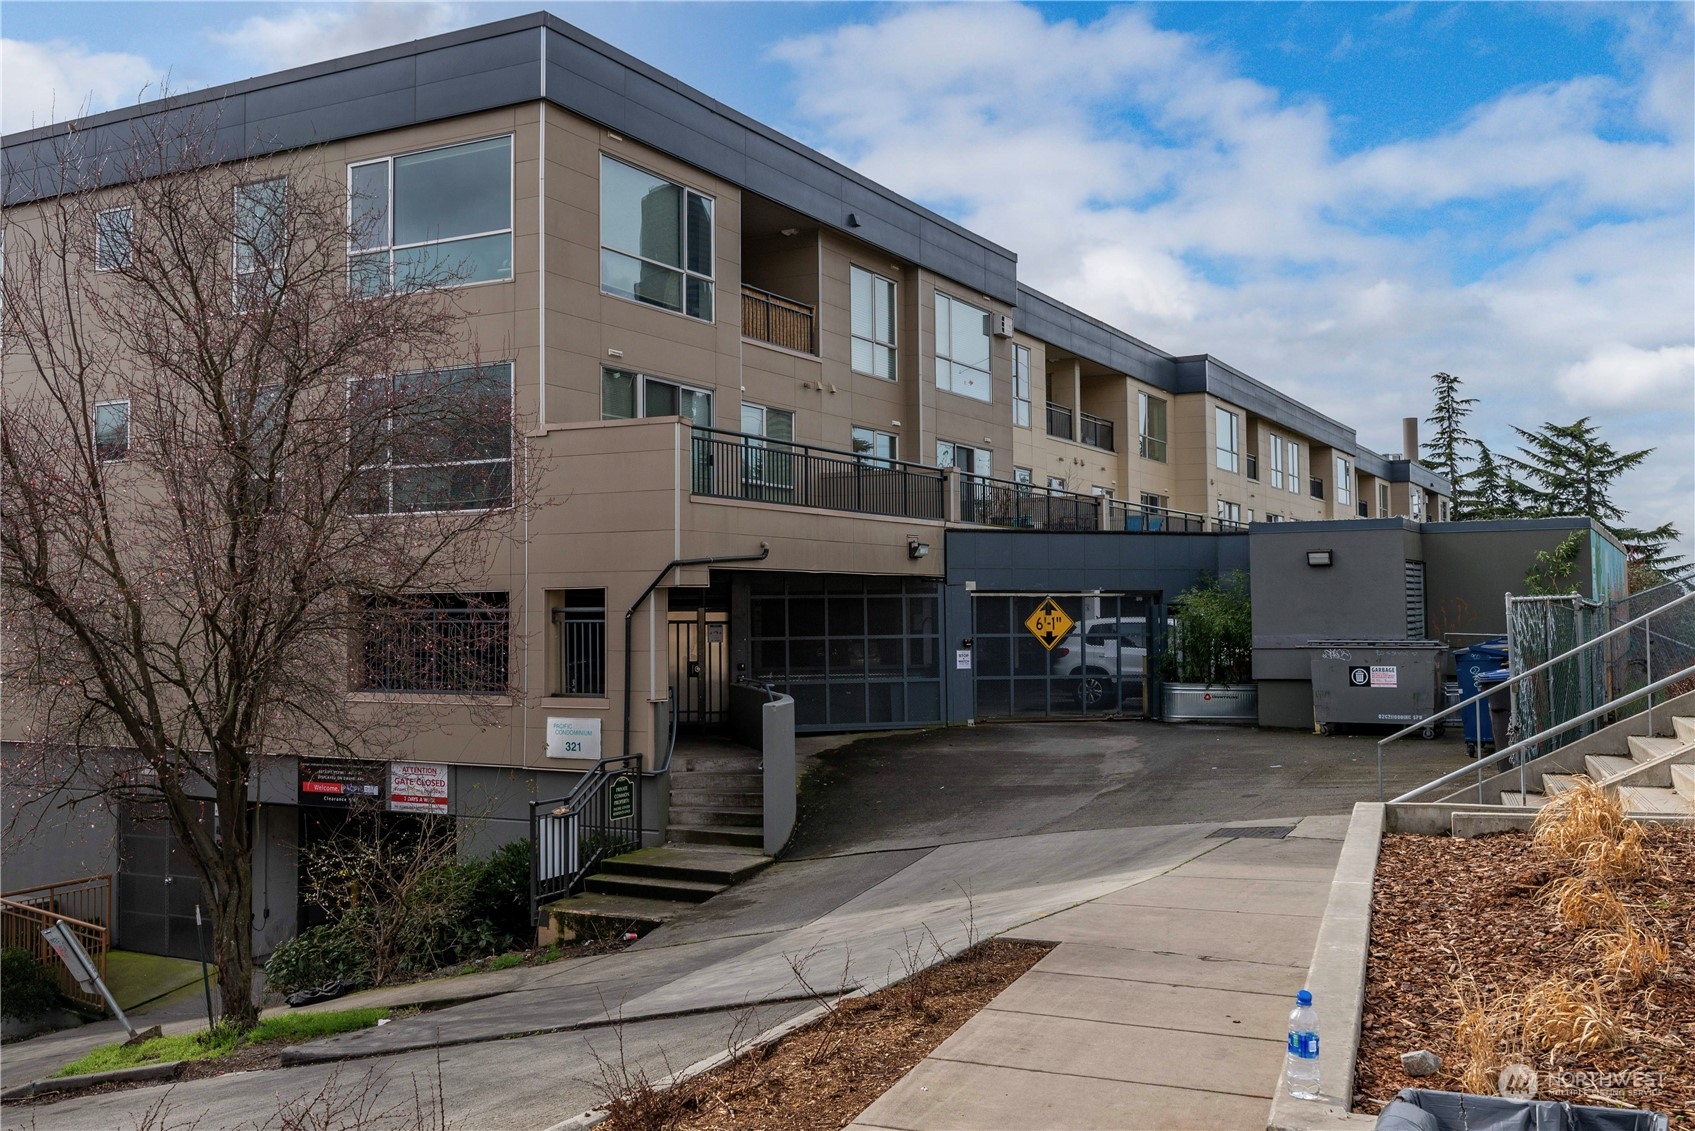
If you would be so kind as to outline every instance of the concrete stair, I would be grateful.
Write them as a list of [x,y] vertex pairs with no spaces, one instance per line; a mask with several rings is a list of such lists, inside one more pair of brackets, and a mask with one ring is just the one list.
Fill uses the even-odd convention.
[[763,778],[758,751],[727,742],[698,740],[685,749],[680,748],[673,757],[667,843],[673,845],[697,845],[749,849],[757,852],[763,849]]
[[[1627,736],[1627,754],[1588,754],[1584,760],[1587,776],[1621,799],[1627,812],[1646,815],[1695,817],[1695,718],[1679,716],[1673,718],[1671,736]],[[1577,774],[1543,773],[1540,791],[1504,791],[1501,796],[1502,805],[1511,808],[1538,808],[1579,779]]]
[[710,847],[668,846],[641,850],[602,860],[600,871],[587,877],[583,893],[544,906],[544,922],[552,927],[555,937],[570,939],[600,939],[645,934],[735,884],[745,881],[773,862],[756,852]]

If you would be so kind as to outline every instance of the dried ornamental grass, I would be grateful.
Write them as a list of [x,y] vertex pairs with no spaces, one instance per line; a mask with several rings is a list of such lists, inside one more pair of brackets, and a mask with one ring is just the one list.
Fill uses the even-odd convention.
[[1465,1066],[1457,1078],[1462,1090],[1480,1095],[1494,1092],[1500,1069],[1519,1057],[1507,1057],[1508,1027],[1514,1013],[1510,1008],[1512,995],[1496,993],[1486,1000],[1483,992],[1471,975],[1467,974],[1454,984],[1461,1012],[1455,1026],[1455,1039]]
[[1544,888],[1544,898],[1561,924],[1569,928],[1602,928],[1628,924],[1630,920],[1629,910],[1609,886],[1585,875],[1563,877]]
[[1667,967],[1670,959],[1670,950],[1666,940],[1628,921],[1617,929],[1591,932],[1581,940],[1581,945],[1592,952],[1604,972],[1606,981],[1612,988],[1623,991],[1636,989],[1654,978]]
[[1533,823],[1532,843],[1537,849],[1574,862],[1580,862],[1588,845],[1595,842],[1613,843],[1618,840],[1625,821],[1623,804],[1586,776],[1577,775],[1570,787],[1560,792],[1538,811]]
[[1655,861],[1655,856],[1647,846],[1644,828],[1639,822],[1626,820],[1615,839],[1595,839],[1582,846],[1575,857],[1576,862],[1585,873],[1598,878],[1615,879],[1633,879],[1643,875]]
[[1603,1051],[1616,1047],[1623,1038],[1624,1028],[1617,1007],[1607,1001],[1600,983],[1592,979],[1580,982],[1558,975],[1525,992],[1517,1001],[1519,1029],[1524,1045],[1555,1058],[1567,1052],[1584,1053]]

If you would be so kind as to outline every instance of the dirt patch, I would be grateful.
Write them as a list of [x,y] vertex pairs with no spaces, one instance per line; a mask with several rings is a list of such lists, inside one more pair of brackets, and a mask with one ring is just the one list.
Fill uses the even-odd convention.
[[[1398,835],[1384,836],[1376,877],[1354,1109],[1375,1114],[1404,1086],[1458,1090],[1468,1062],[1455,1033],[1463,1011],[1461,989],[1470,978],[1483,996],[1531,991],[1563,977],[1576,984],[1606,977],[1586,928],[1564,926],[1551,905],[1550,886],[1571,873],[1562,863],[1532,848],[1528,834],[1516,833],[1476,839]],[[1561,1050],[1536,1057],[1540,1097],[1607,1106],[1641,1107],[1669,1115],[1673,1127],[1695,1128],[1695,829],[1647,826],[1645,840],[1654,862],[1640,878],[1611,880],[1609,887],[1627,909],[1632,921],[1668,943],[1669,960],[1653,977],[1632,990],[1610,984],[1601,997],[1608,1011],[1615,1010],[1624,1032],[1616,1047],[1591,1051]],[[1415,1080],[1403,1072],[1399,1055],[1423,1047],[1443,1058],[1443,1073]]]
[[619,1097],[603,1127],[608,1131],[778,1131],[832,1131],[842,1128],[1052,948],[1043,945],[992,939],[943,964],[926,969],[904,982],[863,997],[838,1002],[828,1015],[803,1029],[664,1093],[625,1078],[616,1080]]

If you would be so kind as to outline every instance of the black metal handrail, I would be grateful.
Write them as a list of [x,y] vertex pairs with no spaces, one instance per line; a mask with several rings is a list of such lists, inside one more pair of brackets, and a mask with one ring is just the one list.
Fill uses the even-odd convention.
[[1107,451],[1114,451],[1114,426],[1112,422],[1085,412],[1079,412],[1079,431],[1078,438],[1081,443]]
[[1068,440],[1073,439],[1072,414],[1070,408],[1049,401],[1046,406],[1047,412],[1047,431],[1048,435]]
[[1109,525],[1111,529],[1135,532],[1168,533],[1205,533],[1208,529],[1208,519],[1201,514],[1148,505],[1113,500],[1109,504]]
[[1100,498],[983,476],[962,475],[960,479],[960,521],[980,525],[1058,531],[1094,531],[1100,529]]
[[693,493],[697,495],[918,519],[941,520],[946,516],[945,475],[940,469],[809,445],[696,426],[693,438]]
[[601,759],[585,773],[568,796],[529,802],[531,859],[530,878],[530,906],[532,923],[538,924],[542,903],[578,892],[584,880],[605,858],[642,847],[641,754]]

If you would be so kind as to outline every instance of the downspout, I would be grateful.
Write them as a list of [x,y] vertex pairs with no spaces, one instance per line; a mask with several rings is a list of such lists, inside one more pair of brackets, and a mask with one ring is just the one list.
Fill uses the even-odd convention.
[[680,567],[743,562],[764,561],[769,555],[769,543],[760,542],[761,550],[756,554],[705,557],[673,560],[660,571],[629,608],[624,617],[624,665],[622,753],[625,758],[631,755],[631,737],[633,677],[632,656],[633,632],[633,617],[640,607],[673,569]]

